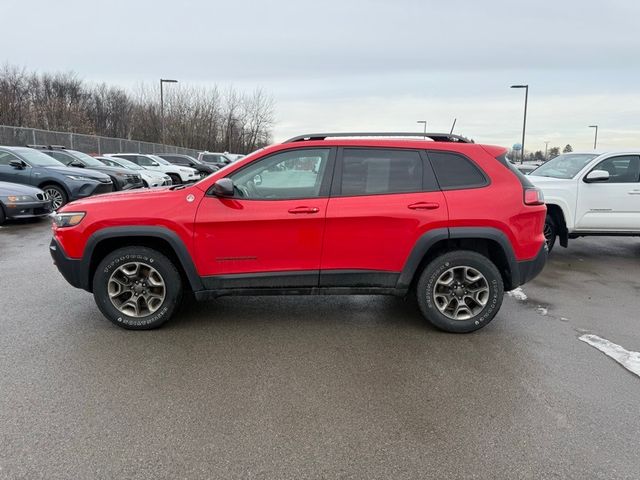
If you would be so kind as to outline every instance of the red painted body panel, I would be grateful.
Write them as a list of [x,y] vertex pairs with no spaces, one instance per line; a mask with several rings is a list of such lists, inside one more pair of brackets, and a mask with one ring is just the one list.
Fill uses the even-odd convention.
[[[196,266],[201,275],[298,270],[318,270],[320,265],[320,256],[326,209],[328,198],[320,198],[305,200],[275,200],[271,201],[232,199],[222,199],[215,197],[205,197],[198,210],[195,231],[195,259]],[[311,210],[318,210],[313,213],[292,213],[288,211],[307,206]]]
[[[328,208],[321,266],[322,269],[366,269],[396,272],[400,272],[418,238],[429,229],[447,227],[447,209],[445,197],[442,192],[427,192],[330,198]],[[413,210],[408,206],[420,202],[427,202],[438,204],[438,208],[426,210]]]

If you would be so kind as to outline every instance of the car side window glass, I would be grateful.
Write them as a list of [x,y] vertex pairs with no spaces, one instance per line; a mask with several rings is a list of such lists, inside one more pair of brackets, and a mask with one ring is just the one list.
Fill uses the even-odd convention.
[[9,166],[11,161],[20,161],[20,159],[16,156],[8,152],[0,152],[0,165]]
[[640,181],[640,156],[630,155],[626,155],[624,156],[616,156],[604,160],[594,167],[592,170],[603,170],[609,172],[609,179],[598,183],[634,183]]
[[50,156],[68,166],[71,162],[73,160],[70,156],[57,152],[47,152]]
[[229,176],[233,181],[237,196],[249,199],[278,200],[282,199],[311,198],[319,197],[323,178],[329,157],[330,149],[300,149],[278,153],[253,163]]
[[488,181],[479,168],[470,160],[459,154],[451,152],[441,152],[429,151],[428,156],[436,175],[440,187],[444,190],[471,188],[481,187],[487,185]]
[[342,169],[340,195],[351,196],[416,192],[423,191],[423,168],[422,159],[418,151],[394,149],[366,149],[344,148],[342,158]]
[[147,157],[141,156],[137,156],[137,162],[139,165],[146,166],[156,166],[157,164],[152,160]]

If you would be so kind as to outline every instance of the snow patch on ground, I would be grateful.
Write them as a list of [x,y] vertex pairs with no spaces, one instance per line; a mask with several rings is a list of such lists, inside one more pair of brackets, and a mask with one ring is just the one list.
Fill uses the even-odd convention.
[[619,363],[633,373],[640,376],[640,352],[628,351],[621,346],[607,340],[596,335],[590,334],[586,334],[579,337],[580,340],[596,348]]
[[528,297],[527,296],[524,292],[521,287],[519,287],[511,291],[507,292],[508,295],[520,301],[526,301]]
[[538,306],[536,310],[537,312],[538,313],[544,316],[546,316],[548,313],[548,309],[544,307]]

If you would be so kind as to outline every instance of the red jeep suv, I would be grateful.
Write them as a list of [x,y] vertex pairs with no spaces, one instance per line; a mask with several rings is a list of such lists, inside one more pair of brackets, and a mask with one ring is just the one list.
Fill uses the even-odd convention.
[[512,290],[536,276],[546,263],[547,249],[543,232],[546,210],[541,192],[507,161],[504,148],[476,144],[456,135],[432,134],[397,133],[306,134],[258,151],[194,184],[109,194],[72,202],[58,211],[54,221],[50,251],[60,272],[71,285],[92,292],[99,309],[111,322],[129,329],[157,328],[172,316],[185,290],[200,301],[226,295],[303,294],[386,294],[404,296],[415,291],[422,314],[437,328],[450,332],[471,332],[491,322],[501,306],[504,291]]

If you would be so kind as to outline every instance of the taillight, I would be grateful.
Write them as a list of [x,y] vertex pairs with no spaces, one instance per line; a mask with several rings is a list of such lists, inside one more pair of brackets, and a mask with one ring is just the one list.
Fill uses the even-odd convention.
[[524,190],[524,203],[527,205],[544,205],[544,197],[543,193],[539,188],[533,187],[526,187]]

